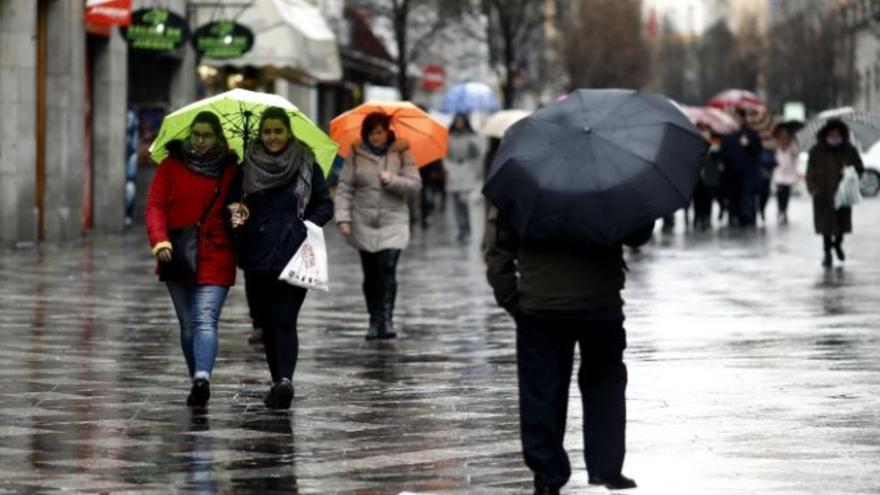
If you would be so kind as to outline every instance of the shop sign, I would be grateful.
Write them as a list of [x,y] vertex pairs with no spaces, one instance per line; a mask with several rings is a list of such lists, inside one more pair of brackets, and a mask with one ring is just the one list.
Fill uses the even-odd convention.
[[86,5],[85,21],[87,25],[102,26],[111,26],[115,25],[126,26],[130,24],[131,18],[132,0],[87,0]]
[[245,26],[228,20],[222,20],[205,24],[194,31],[191,41],[195,49],[201,56],[218,59],[236,58],[242,56],[252,48],[254,41],[253,32]]
[[142,9],[132,12],[131,23],[127,28],[121,28],[122,35],[127,41],[131,49],[156,52],[171,52],[180,48],[189,38],[189,26],[184,18],[166,9],[160,8],[152,8],[148,9]]

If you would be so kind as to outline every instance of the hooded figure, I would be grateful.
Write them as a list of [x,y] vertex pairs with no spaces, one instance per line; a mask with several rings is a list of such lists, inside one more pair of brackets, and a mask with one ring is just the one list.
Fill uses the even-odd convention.
[[846,166],[854,166],[860,177],[864,169],[859,153],[849,140],[849,127],[839,119],[830,119],[817,134],[817,144],[810,149],[806,177],[806,184],[813,201],[814,223],[815,232],[823,236],[823,246],[824,252],[823,265],[827,267],[832,265],[831,251],[832,247],[840,261],[846,259],[842,247],[844,234],[852,232],[852,210],[848,207],[836,209],[834,201],[836,192]]

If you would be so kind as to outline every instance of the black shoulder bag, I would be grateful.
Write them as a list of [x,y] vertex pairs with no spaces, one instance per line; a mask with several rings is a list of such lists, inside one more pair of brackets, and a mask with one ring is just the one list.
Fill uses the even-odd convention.
[[172,258],[170,262],[164,263],[160,262],[160,280],[175,280],[191,278],[197,275],[199,235],[200,227],[204,223],[220,192],[223,177],[225,174],[221,173],[211,201],[199,220],[196,224],[174,229],[169,229],[168,234],[169,240],[172,246]]

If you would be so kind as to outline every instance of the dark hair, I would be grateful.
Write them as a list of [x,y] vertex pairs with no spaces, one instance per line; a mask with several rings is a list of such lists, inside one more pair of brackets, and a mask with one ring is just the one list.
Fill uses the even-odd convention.
[[202,123],[210,125],[217,139],[221,143],[226,144],[226,140],[219,117],[211,111],[202,111],[197,114],[192,121],[189,127],[190,133],[195,125]]
[[826,138],[829,133],[836,130],[840,133],[843,139],[843,143],[848,144],[849,142],[849,126],[841,120],[836,118],[833,118],[828,120],[822,128],[817,132],[817,139],[819,143],[824,143]]
[[453,118],[449,126],[449,132],[459,132],[455,127],[455,123],[460,117],[464,123],[464,128],[461,132],[472,134],[474,133],[473,129],[470,123],[468,115],[464,113],[456,113]]
[[368,137],[375,127],[379,126],[388,131],[390,131],[391,117],[383,112],[374,112],[367,115],[364,119],[361,126],[361,138],[364,143],[368,143]]
[[293,138],[293,133],[289,114],[283,109],[279,107],[267,107],[263,112],[260,119],[258,127],[258,132],[261,132],[266,121],[272,119],[281,121],[290,135],[291,139]]

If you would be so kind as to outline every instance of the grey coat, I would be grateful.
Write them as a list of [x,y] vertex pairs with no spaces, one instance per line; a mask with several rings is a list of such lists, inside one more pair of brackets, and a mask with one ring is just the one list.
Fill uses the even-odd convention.
[[445,163],[447,174],[446,191],[451,192],[469,192],[475,187],[481,163],[479,145],[477,135],[470,133],[450,133],[448,143],[448,151]]
[[[341,171],[335,202],[336,223],[351,222],[352,235],[347,238],[347,242],[356,249],[371,252],[389,249],[406,249],[410,237],[409,226],[410,218],[407,200],[421,190],[421,179],[412,157],[408,151],[390,151],[381,156],[376,155],[363,144],[359,143],[353,147]],[[385,186],[380,182],[379,175],[384,169],[393,173],[393,180]]]

